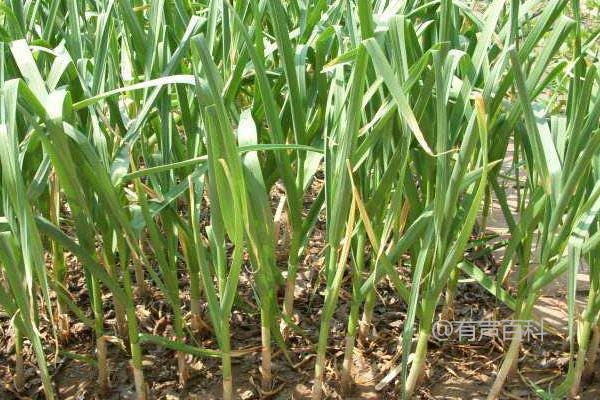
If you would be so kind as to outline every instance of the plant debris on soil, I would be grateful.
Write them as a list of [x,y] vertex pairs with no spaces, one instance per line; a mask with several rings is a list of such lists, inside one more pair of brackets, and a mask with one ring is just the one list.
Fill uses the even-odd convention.
[[[294,318],[303,335],[291,329],[287,340],[293,364],[288,363],[281,351],[275,353],[273,359],[274,380],[270,392],[260,388],[260,318],[248,269],[241,277],[232,323],[233,373],[237,398],[244,400],[268,398],[275,399],[309,399],[313,380],[314,357],[324,296],[318,270],[323,267],[323,256],[325,220],[321,214],[306,250],[296,286]],[[353,390],[348,396],[342,396],[338,384],[352,287],[348,275],[342,286],[339,305],[334,316],[325,378],[325,396],[332,399],[398,399],[398,377],[379,391],[375,386],[400,360],[403,323],[406,317],[406,306],[397,296],[390,282],[386,278],[377,288],[377,303],[370,337],[365,341],[358,341],[354,351]],[[430,339],[426,373],[416,395],[417,399],[485,399],[508,343],[499,336],[481,338],[475,342],[461,341],[455,335],[447,340]],[[135,399],[135,392],[129,369],[129,357],[123,342],[115,337],[109,338],[110,393],[99,394],[96,386],[93,330],[80,321],[71,324],[68,340],[56,355],[49,347],[49,362],[60,399],[67,400],[105,399],[110,400]],[[186,357],[192,374],[183,388],[178,381],[176,352],[157,345],[145,344],[144,369],[149,382],[152,398],[168,400],[185,399],[209,400],[221,398],[220,358]],[[568,361],[568,344],[563,336],[546,331],[542,337],[525,342],[521,354],[518,373],[506,385],[502,396],[507,399],[530,399],[534,385],[558,384],[566,372]],[[25,340],[26,382],[25,392],[17,393],[12,384],[13,354],[14,342],[8,316],[0,313],[0,400],[43,398],[34,358]],[[462,278],[455,300],[454,321],[477,321],[510,319],[511,311],[475,282]],[[142,333],[175,337],[168,305],[159,290],[152,290],[136,308]],[[69,271],[68,288],[77,304],[84,309],[91,309],[82,269],[75,257],[67,256]],[[584,391],[580,399],[600,399],[600,375],[584,377]],[[218,349],[217,344],[208,332],[196,332],[193,336],[194,344],[201,348]],[[497,265],[492,256],[485,253],[475,261],[483,271],[493,272]],[[105,298],[105,323],[114,331],[116,324],[112,303],[108,294]],[[305,198],[305,209],[309,208],[322,182],[318,178]],[[185,280],[180,280],[182,303],[189,305],[189,294]],[[54,340],[47,324],[43,324],[40,333],[46,344]],[[283,192],[275,188],[272,193],[272,205],[276,209]],[[279,262],[283,267],[288,255],[279,251]],[[397,269],[400,276],[409,276],[407,269],[401,266]],[[285,225],[281,226],[280,242],[285,241]]]

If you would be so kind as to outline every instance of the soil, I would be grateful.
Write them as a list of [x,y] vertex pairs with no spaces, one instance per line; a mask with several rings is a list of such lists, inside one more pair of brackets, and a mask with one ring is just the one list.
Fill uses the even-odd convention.
[[[311,390],[314,365],[314,356],[324,295],[324,283],[320,280],[319,270],[323,265],[325,221],[321,215],[308,246],[298,278],[295,305],[295,318],[304,335],[291,332],[287,342],[292,358],[291,366],[279,350],[274,354],[273,365],[274,382],[270,393],[260,391],[260,316],[254,299],[248,268],[242,277],[232,319],[232,346],[241,355],[233,359],[234,383],[237,398],[245,400],[262,398],[285,399],[309,399]],[[339,376],[343,355],[351,288],[348,275],[342,287],[338,307],[333,319],[325,380],[325,394],[331,399],[399,399],[397,385],[399,377],[378,391],[375,386],[401,359],[400,339],[406,314],[405,304],[398,299],[390,283],[384,280],[377,287],[378,299],[370,338],[356,343],[353,373],[355,384],[352,392],[342,397],[339,388]],[[507,343],[503,343],[500,338],[488,338],[475,342],[452,340],[438,341],[432,338],[429,344],[426,374],[416,394],[418,399],[484,399],[494,378]],[[72,321],[68,343],[61,345],[62,352],[55,356],[53,347],[47,347],[51,372],[61,400],[102,399],[135,399],[135,394],[124,343],[109,336],[109,351],[111,391],[102,395],[97,392],[94,359],[93,331],[82,323]],[[144,371],[150,386],[151,398],[168,400],[183,399],[219,399],[221,395],[220,359],[187,356],[192,376],[183,388],[178,382],[175,352],[147,343],[144,348]],[[568,347],[563,334],[546,333],[542,340],[533,340],[523,345],[518,372],[506,385],[502,398],[511,399],[535,398],[532,382],[545,388],[559,384],[565,373],[568,361]],[[25,342],[26,374],[26,388],[19,393],[13,388],[14,344],[8,316],[0,314],[0,400],[43,398],[30,346]],[[495,320],[510,319],[510,311],[478,285],[462,276],[457,292],[454,320]],[[151,295],[137,301],[141,332],[174,337],[169,308],[160,292],[154,290]],[[74,301],[91,315],[81,267],[75,258],[67,254],[69,270],[69,289]],[[593,377],[583,384],[583,399],[600,399],[600,377]],[[114,334],[116,322],[111,297],[108,293],[104,298],[107,336]],[[191,337],[190,343],[207,349],[217,349],[217,344],[210,334]],[[497,264],[492,256],[472,260],[485,271],[492,272]],[[280,234],[279,265],[285,270],[285,220]],[[304,200],[307,211],[320,187],[322,180],[318,178]],[[40,333],[47,343],[53,343],[47,322],[42,320]],[[276,186],[272,194],[273,209],[277,207],[283,191]],[[182,284],[182,303],[189,305],[188,285]],[[398,274],[406,276],[407,270],[399,265]],[[556,307],[565,310],[560,302]]]
[[[399,362],[399,341],[405,316],[405,307],[387,281],[378,286],[379,300],[375,313],[372,339],[358,343],[354,356],[354,392],[342,398],[338,386],[341,365],[350,286],[347,281],[332,326],[326,373],[326,392],[329,398],[364,399],[397,399],[398,393],[393,382],[378,392],[374,387],[388,371]],[[476,343],[453,341],[441,342],[431,341],[426,375],[416,397],[422,399],[472,399],[485,398],[501,359],[505,343],[491,339]],[[309,399],[314,365],[314,344],[317,340],[321,305],[324,297],[318,289],[313,295],[310,269],[306,268],[299,277],[307,284],[296,299],[297,318],[307,337],[291,335],[288,342],[295,366],[289,365],[280,352],[274,358],[273,373],[275,377],[271,399]],[[177,381],[177,362],[173,352],[157,346],[145,345],[144,368],[153,398],[169,400],[182,399],[219,399],[221,391],[220,359],[188,357],[192,375],[184,388]],[[97,394],[95,368],[88,362],[64,355],[49,357],[53,376],[60,398],[66,400],[103,398],[113,400],[135,398],[126,352],[117,344],[111,344],[109,353],[112,390],[104,396]],[[251,288],[242,283],[237,310],[233,315],[232,331],[233,349],[246,350],[245,356],[235,358],[233,364],[237,397],[246,400],[261,398],[260,383],[260,320],[254,304]],[[503,398],[513,399],[535,398],[529,380],[543,387],[559,384],[566,371],[568,355],[563,336],[546,334],[543,341],[528,342],[522,350],[519,372],[506,386]],[[26,391],[19,394],[12,387],[11,372],[14,367],[12,338],[7,318],[2,319],[0,350],[0,399],[17,399],[43,398],[31,355],[27,346]],[[510,318],[509,311],[474,283],[461,283],[457,292],[455,319],[494,319]],[[143,331],[150,333],[172,335],[166,304],[158,297],[139,307]],[[93,332],[80,322],[71,326],[71,339],[65,347],[71,353],[93,358]],[[600,379],[596,378],[584,384],[583,399],[597,399],[600,394]],[[203,348],[217,348],[212,338],[196,338]],[[114,314],[111,309],[107,313],[107,332],[114,326]],[[161,315],[168,316],[166,323]]]

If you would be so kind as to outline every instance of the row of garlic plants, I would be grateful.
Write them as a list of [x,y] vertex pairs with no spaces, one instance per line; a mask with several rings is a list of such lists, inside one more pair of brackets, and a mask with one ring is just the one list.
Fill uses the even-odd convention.
[[[386,278],[407,308],[402,337],[402,359],[377,386],[399,379],[403,397],[413,396],[424,370],[432,326],[442,307],[450,317],[459,278],[467,274],[514,311],[514,320],[531,320],[534,305],[546,286],[567,272],[570,350],[569,370],[557,392],[576,394],[584,369],[593,366],[598,344],[599,293],[597,211],[600,206],[598,172],[600,77],[592,49],[598,35],[583,39],[579,1],[492,0],[481,13],[458,1],[258,1],[65,1],[7,1],[0,10],[0,84],[0,148],[2,176],[0,305],[12,318],[16,341],[15,386],[23,387],[23,342],[29,338],[48,400],[56,397],[46,357],[62,346],[73,320],[82,321],[94,331],[99,390],[109,389],[107,335],[116,335],[126,343],[138,399],[149,398],[142,365],[145,343],[167,347],[177,354],[179,379],[184,385],[189,376],[185,355],[221,358],[224,399],[234,398],[231,319],[243,270],[249,268],[261,325],[261,372],[263,389],[268,391],[277,372],[271,368],[275,345],[291,364],[287,335],[303,330],[294,318],[294,295],[301,262],[320,214],[326,217],[325,266],[319,276],[325,295],[316,350],[313,399],[322,398],[331,323],[346,275],[352,288],[341,377],[342,390],[351,390],[355,338],[371,334],[377,286]],[[465,257],[484,228],[492,199],[497,199],[511,234],[495,277],[487,275]],[[166,299],[173,322],[173,338],[142,333],[135,305],[158,293]],[[277,266],[278,228],[272,209],[271,192],[276,183],[286,190],[279,209],[285,216],[287,267]],[[72,267],[64,253],[71,253],[84,270],[90,308],[75,303],[67,284]],[[511,342],[488,397],[497,398],[516,363],[522,339],[520,333]],[[586,308],[579,314],[575,306],[576,278],[582,258],[589,263],[591,283]],[[509,207],[503,164],[511,145],[519,200],[517,211]],[[219,349],[199,348],[192,339],[192,333],[209,327]],[[107,331],[103,294],[110,293],[116,321],[115,332]],[[304,199],[319,171],[324,171],[324,183],[308,207]],[[182,302],[182,275],[189,286],[190,305]],[[41,342],[39,329],[49,331],[54,343]],[[409,280],[398,274],[399,265],[409,269]]]

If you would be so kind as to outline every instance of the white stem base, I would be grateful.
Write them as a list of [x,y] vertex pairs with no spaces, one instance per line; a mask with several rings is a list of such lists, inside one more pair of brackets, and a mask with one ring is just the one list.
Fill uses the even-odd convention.
[[322,396],[323,374],[323,369],[324,357],[321,357],[318,353],[315,368],[315,378],[312,391],[311,400],[321,400]]
[[343,363],[342,365],[341,382],[342,393],[347,393],[351,390],[353,382],[352,375],[352,369],[354,361],[353,359],[355,336],[348,336],[346,339],[346,345]]
[[17,392],[21,392],[24,388],[24,360],[22,355],[19,351],[16,355],[16,360],[15,371],[13,379],[14,386]]
[[495,400],[498,398],[506,380],[512,371],[516,368],[522,337],[522,329],[520,325],[518,325],[500,369],[492,387],[488,395],[487,400]]
[[411,398],[419,383],[424,372],[425,368],[427,349],[429,334],[427,331],[420,331],[414,355],[414,357],[406,383],[406,391],[408,398]]
[[593,333],[587,355],[587,363],[583,374],[586,378],[588,377],[592,377],[596,370],[595,366],[598,352],[600,345],[600,325],[598,325],[593,328]]
[[108,364],[107,359],[107,351],[106,340],[104,336],[97,338],[96,348],[97,350],[98,372],[98,381],[99,389],[100,393],[106,393],[110,387],[109,378]]
[[179,377],[179,383],[184,387],[186,383],[189,378],[189,373],[185,357],[185,353],[181,352],[177,352],[178,365]]
[[262,326],[261,329],[262,338],[261,367],[261,385],[263,390],[268,391],[271,389],[272,379],[272,375],[271,370],[272,366],[271,341],[271,333],[269,327]]
[[136,368],[132,365],[133,374],[134,378],[134,383],[136,391],[137,400],[147,400],[147,391],[143,371]]

